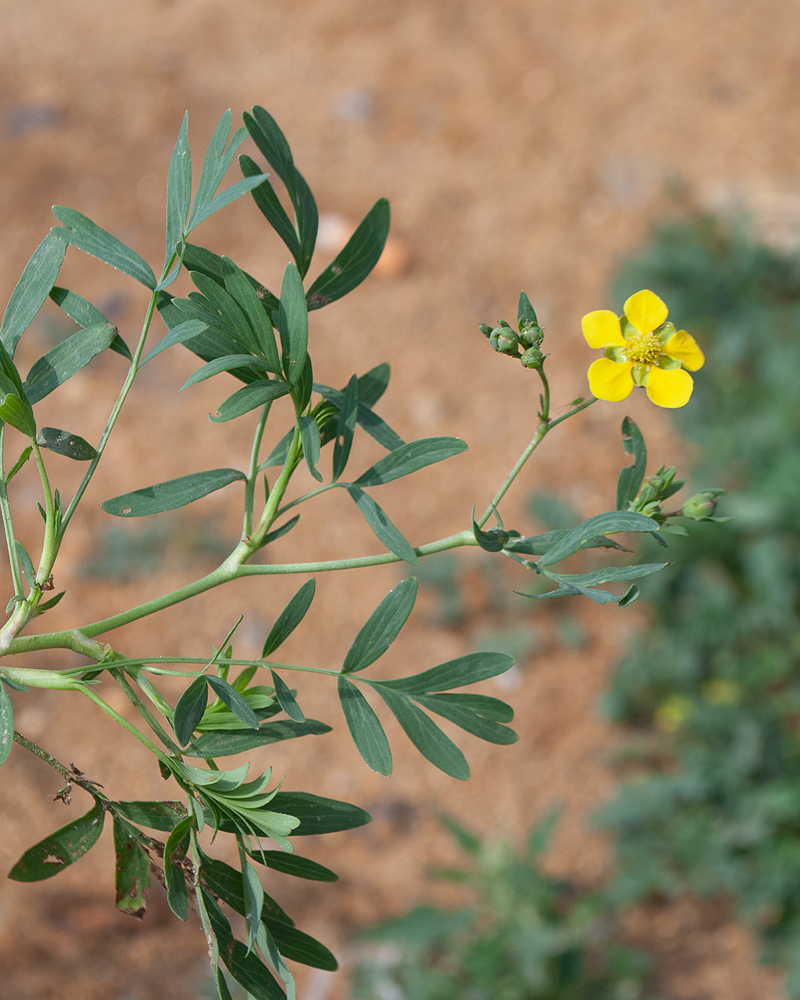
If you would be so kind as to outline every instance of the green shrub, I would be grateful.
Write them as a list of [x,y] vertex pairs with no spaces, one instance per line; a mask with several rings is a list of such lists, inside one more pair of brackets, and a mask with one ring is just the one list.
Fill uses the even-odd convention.
[[616,836],[616,898],[631,902],[654,892],[670,895],[689,889],[701,895],[731,894],[742,917],[761,935],[763,959],[787,966],[789,996],[800,996],[800,576],[798,524],[800,520],[800,408],[797,403],[797,374],[800,369],[800,257],[781,254],[756,242],[742,223],[726,223],[706,217],[671,224],[658,231],[648,249],[624,266],[616,282],[620,297],[630,288],[649,287],[669,300],[675,321],[699,335],[708,353],[703,379],[697,379],[692,412],[674,411],[679,430],[698,447],[695,473],[720,478],[733,495],[724,505],[735,520],[724,526],[697,525],[690,544],[671,543],[674,566],[642,591],[651,604],[653,627],[638,638],[616,672],[605,704],[611,718],[639,729],[625,756],[639,763],[640,772],[601,813],[600,822]]
[[474,905],[458,911],[423,905],[364,934],[364,939],[384,945],[356,967],[352,1000],[504,1000],[639,1000],[645,997],[646,957],[614,940],[614,920],[602,895],[582,891],[569,882],[547,876],[542,870],[541,859],[556,817],[554,812],[531,832],[521,853],[504,841],[484,842],[451,820],[445,822],[471,860],[469,868],[439,872],[439,876],[464,884],[473,892]]

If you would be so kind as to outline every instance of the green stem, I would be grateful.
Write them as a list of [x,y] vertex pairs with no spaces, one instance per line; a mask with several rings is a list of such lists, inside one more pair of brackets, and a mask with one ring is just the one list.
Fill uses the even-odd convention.
[[258,458],[267,420],[271,406],[271,402],[267,402],[263,408],[256,429],[251,450],[249,470],[245,490],[244,517],[242,540],[246,540],[252,532],[253,512],[255,489],[258,477]]
[[93,458],[81,483],[63,515],[60,533],[62,537],[96,470],[117,420],[138,372],[140,361],[155,310],[157,293],[153,292],[149,302],[139,339],[125,380],[110,415]]
[[169,767],[170,758],[156,745],[138,729],[126,720],[92,690],[84,686],[81,691],[104,712],[138,740],[160,760]]
[[158,737],[170,753],[180,756],[181,750],[170,737],[146,705],[138,695],[122,671],[114,671],[113,676],[137,711]]
[[15,596],[22,596],[24,592],[24,586],[16,550],[15,536],[5,480],[4,463],[5,423],[0,424],[0,510],[8,551],[11,575]]
[[39,473],[44,497],[45,515],[45,531],[40,561],[36,576],[36,582],[38,586],[38,593],[30,595],[29,604],[32,598],[36,598],[35,603],[38,604],[44,584],[48,581],[52,571],[58,551],[59,539],[59,527],[57,523],[52,492],[42,454],[35,438],[30,438],[33,452]]

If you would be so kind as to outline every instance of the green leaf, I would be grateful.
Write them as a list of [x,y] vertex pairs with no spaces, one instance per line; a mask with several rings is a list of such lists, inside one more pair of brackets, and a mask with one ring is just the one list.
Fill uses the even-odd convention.
[[243,915],[246,922],[248,939],[247,944],[249,951],[253,948],[261,921],[262,912],[264,901],[264,890],[257,872],[243,856],[242,861],[242,884],[244,899]]
[[321,441],[319,427],[315,419],[310,416],[301,416],[298,421],[300,428],[303,454],[309,473],[319,482],[323,481],[322,475],[316,467],[320,457]]
[[387,199],[379,199],[372,207],[357,228],[345,246],[330,265],[318,276],[307,292],[308,310],[318,309],[346,295],[361,283],[369,274],[377,263],[384,249],[390,226],[390,209]]
[[[402,446],[405,442],[389,425],[370,408],[374,404],[370,402],[364,402],[361,396],[362,390],[362,379],[366,378],[370,373],[358,378],[359,401],[357,411],[357,422],[360,427],[383,447],[390,451]],[[321,384],[315,383],[313,387],[315,391],[341,409],[343,404],[344,394],[343,392]],[[369,386],[363,390],[371,396],[373,391]]]
[[235,132],[231,144],[231,148],[226,158],[226,148],[232,123],[232,115],[229,108],[222,115],[215,129],[204,156],[190,227],[195,226],[194,216],[197,211],[208,206],[219,186],[231,162],[236,150],[244,139],[241,129]]
[[320,942],[304,932],[284,922],[265,917],[264,922],[273,938],[280,954],[291,961],[295,961],[310,967],[332,972],[338,970],[338,964],[332,952]]
[[315,881],[332,882],[338,881],[338,877],[335,872],[311,860],[281,851],[263,851],[257,850],[248,852],[251,858],[278,872],[302,879]]
[[227,291],[246,316],[255,338],[266,361],[268,369],[275,374],[280,374],[281,368],[272,325],[262,300],[247,275],[230,259],[230,258],[222,257],[224,283]]
[[254,748],[308,735],[319,735],[332,731],[330,726],[316,720],[307,719],[302,724],[291,720],[283,720],[262,724],[258,732],[250,730],[211,732],[205,732],[191,743],[184,752],[188,756],[212,758],[248,752]]
[[474,693],[448,693],[447,697],[450,703],[461,705],[478,715],[493,721],[507,723],[513,720],[514,712],[510,705],[496,698]]
[[121,801],[109,803],[113,811],[133,823],[152,829],[163,831],[170,831],[187,815],[186,808],[180,801]]
[[208,329],[207,325],[198,319],[190,319],[181,322],[170,330],[145,356],[141,362],[140,367],[147,363],[167,348],[177,344],[185,344]]
[[15,540],[15,546],[17,555],[26,581],[32,589],[35,585],[36,572],[31,558],[27,551],[19,540]]
[[567,532],[539,561],[539,567],[552,565],[577,551],[589,538],[610,532],[630,531],[635,532],[658,531],[658,523],[651,518],[633,512],[615,511],[593,516]]
[[458,438],[450,437],[435,437],[413,441],[403,445],[386,455],[353,482],[354,486],[365,488],[389,482],[451,457],[467,450],[467,444]]
[[102,831],[105,815],[102,801],[97,800],[89,812],[64,826],[26,851],[8,875],[10,879],[22,882],[40,881],[54,876],[86,854],[96,843]]
[[293,720],[301,723],[305,721],[305,716],[296,701],[294,696],[291,691],[282,679],[271,669],[271,674],[276,698],[282,710]]
[[506,672],[514,665],[514,658],[505,653],[495,652],[475,652],[445,662],[412,676],[380,682],[381,686],[413,696],[445,691],[479,682]]
[[618,479],[616,503],[618,511],[626,509],[629,502],[634,500],[641,486],[644,476],[647,458],[646,446],[642,435],[638,427],[632,419],[626,416],[622,423],[622,433],[623,447],[626,453],[634,456],[634,463],[621,469]]
[[[290,251],[299,268],[302,260],[300,243],[296,232],[274,189],[269,181],[265,181],[250,192],[255,204]],[[247,155],[240,155],[239,160],[239,165],[244,177],[263,175],[260,167]]]
[[474,536],[479,545],[484,551],[493,552],[499,552],[503,550],[511,537],[519,537],[519,532],[511,530],[505,530],[501,528],[491,529],[484,533],[474,519],[474,506],[473,504],[472,527]]
[[[560,528],[535,536],[530,536],[518,539],[512,539],[505,547],[508,552],[536,555],[544,555],[567,535],[571,529]],[[630,551],[630,549],[603,535],[597,535],[587,539],[581,544],[580,549],[598,548],[599,547],[615,549],[621,551]]]
[[470,773],[469,767],[463,754],[453,741],[435,724],[431,718],[415,705],[403,694],[376,684],[375,688],[383,699],[411,741],[425,758],[449,776],[462,780],[468,780]]
[[277,322],[281,341],[283,371],[293,386],[297,383],[303,371],[307,353],[308,331],[308,318],[302,280],[296,266],[290,262],[284,272]]
[[[187,242],[184,254],[184,264],[189,271],[202,273],[216,281],[221,287],[225,287],[225,277],[224,258],[204,248]],[[263,305],[270,313],[278,309],[278,299],[269,290],[250,274],[243,272]]]
[[451,701],[455,696],[448,694],[438,694],[425,696],[417,696],[415,700],[423,707],[443,717],[472,735],[491,743],[501,745],[509,745],[518,741],[518,735],[514,731],[492,720],[487,719],[457,701]]
[[204,714],[208,700],[208,686],[206,676],[204,675],[195,679],[181,695],[175,706],[172,723],[177,739],[181,746],[186,746]]
[[206,680],[220,700],[250,729],[258,731],[260,724],[259,720],[255,713],[242,694],[220,677],[212,674],[207,674]]
[[189,504],[236,481],[246,480],[246,476],[238,470],[230,469],[216,469],[192,474],[120,495],[103,502],[100,506],[104,511],[115,516],[130,517],[146,516],[179,508]]
[[239,351],[257,355],[259,347],[258,341],[244,312],[234,298],[218,282],[202,273],[190,272],[192,280],[202,295],[201,299],[191,292],[188,300],[176,300],[179,307],[188,301],[207,310],[212,323],[226,330],[240,346]]
[[218,940],[220,954],[226,966],[236,981],[256,1000],[286,1000],[285,993],[254,951],[248,951],[243,943],[234,939],[229,923],[213,896],[201,888],[201,897],[212,925],[213,933]]
[[12,292],[0,323],[0,340],[12,357],[20,338],[39,311],[54,285],[64,259],[68,244],[60,230],[56,229],[49,232],[32,254]]
[[190,375],[181,387],[180,391],[190,386],[201,382],[223,372],[228,372],[245,367],[251,367],[255,370],[262,372],[267,370],[266,364],[260,359],[248,354],[229,356],[215,359],[207,363]]
[[52,212],[64,226],[53,231],[77,248],[103,261],[112,267],[122,271],[152,290],[156,287],[157,282],[154,273],[145,260],[120,241],[79,212],[64,206],[53,206]]
[[188,891],[186,883],[186,875],[181,863],[185,858],[189,840],[189,834],[193,821],[192,817],[187,817],[176,825],[167,839],[164,850],[164,862],[163,869],[166,886],[168,903],[172,911],[180,920],[185,921],[188,916]]
[[18,395],[12,383],[4,375],[0,375],[0,419],[12,426],[28,437],[33,437],[36,433],[36,425],[31,406],[27,399]]
[[557,589],[539,594],[533,594],[515,591],[522,596],[537,600],[569,596],[584,596],[596,603],[603,605],[609,603],[618,603],[620,607],[624,607],[636,600],[639,594],[638,588],[633,584],[623,595],[616,595],[606,590],[578,586],[568,583],[562,583]]
[[358,412],[358,382],[357,375],[352,375],[341,399],[333,458],[333,481],[337,481],[345,470],[350,454]]
[[518,325],[521,330],[524,325],[534,324],[538,325],[538,320],[534,309],[527,294],[522,289],[518,299]]
[[44,427],[39,430],[36,440],[39,446],[77,461],[88,461],[94,459],[97,455],[96,449],[81,437],[61,429],[49,427]]
[[[19,457],[5,476],[5,484],[8,485],[14,477],[24,466],[29,459],[32,452],[32,446],[28,444],[22,451]],[[37,443],[40,443],[37,437]]]
[[658,562],[616,567],[607,567],[582,574],[559,574],[545,570],[544,575],[559,583],[582,587],[590,587],[609,582],[620,582],[640,578],[657,572],[670,564],[666,562]]
[[318,210],[312,193],[307,183],[300,172],[296,170],[295,172],[297,191],[295,206],[295,215],[297,222],[297,228],[301,246],[301,263],[298,269],[304,278],[309,267],[315,248],[318,230]]
[[[60,287],[54,286],[50,292],[50,298],[75,322],[80,326],[86,328],[104,323],[113,326],[103,313],[79,294]],[[130,349],[117,331],[108,349],[117,353],[129,361],[133,360]]]
[[290,147],[284,135],[271,115],[262,106],[255,106],[251,108],[252,114],[244,113],[243,118],[247,130],[257,147],[273,168],[286,187],[293,205],[296,205],[297,196],[296,185],[296,172]]
[[268,533],[264,538],[263,546],[266,546],[275,541],[286,534],[294,528],[298,522],[300,515],[296,515],[287,522],[277,529]]
[[308,610],[313,600],[315,593],[315,579],[311,578],[303,584],[287,604],[274,623],[265,641],[262,651],[261,658],[266,658],[285,641],[301,622]]
[[14,721],[13,704],[4,684],[0,679],[0,767],[6,761],[10,753],[13,742],[14,730],[13,725]]
[[414,549],[396,527],[383,510],[367,493],[352,485],[347,485],[347,491],[356,504],[370,527],[381,542],[399,558],[413,565],[418,564],[418,557]]
[[364,760],[371,769],[385,776],[389,776],[392,771],[392,756],[388,741],[383,728],[376,714],[360,690],[345,677],[340,675],[338,679],[338,694],[347,725],[355,745]]
[[262,182],[265,176],[246,179],[236,182],[218,194],[216,193],[237,151],[247,134],[244,128],[237,129],[228,141],[232,119],[231,113],[228,109],[222,116],[214,132],[203,161],[198,187],[186,229],[187,234],[211,215]]
[[42,602],[38,605],[38,612],[42,613],[56,606],[65,595],[66,591],[63,591],[46,601]]
[[285,461],[294,436],[294,428],[285,434],[268,456],[268,457],[259,464],[258,471],[261,471],[266,468],[283,465]]
[[147,891],[150,884],[150,860],[147,851],[142,847],[135,830],[123,819],[116,814],[113,818],[113,830],[115,854],[115,870],[116,908],[135,917],[141,917],[145,911]]
[[261,379],[236,391],[221,404],[216,415],[210,415],[210,419],[215,422],[224,422],[233,419],[262,406],[266,403],[282,397],[290,392],[289,386],[276,380]]
[[97,355],[108,348],[116,335],[116,329],[105,322],[78,331],[49,351],[34,364],[29,372],[24,386],[25,392],[31,404],[35,404],[82,369]]
[[291,836],[300,836],[333,833],[358,827],[370,822],[370,815],[359,807],[340,801],[302,792],[281,792],[274,796],[271,803],[273,809],[295,817],[300,820],[300,825],[292,831]]
[[416,601],[418,582],[416,577],[409,577],[398,584],[384,597],[356,636],[345,657],[341,672],[345,674],[359,672],[373,663],[383,655],[394,641],[408,619]]
[[188,139],[188,110],[184,115],[179,135],[174,148],[168,171],[166,207],[166,232],[165,269],[171,258],[177,244],[183,240],[185,233],[185,227],[191,202],[192,184],[192,170],[191,157]]

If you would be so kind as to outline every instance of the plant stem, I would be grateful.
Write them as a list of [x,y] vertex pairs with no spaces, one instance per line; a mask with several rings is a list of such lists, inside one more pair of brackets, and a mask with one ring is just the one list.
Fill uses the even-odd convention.
[[107,801],[106,797],[98,790],[96,783],[84,778],[81,772],[76,769],[74,765],[66,766],[59,761],[51,754],[43,748],[15,730],[14,735],[14,741],[46,763],[53,769],[69,784],[75,784],[87,791],[97,799]]
[[245,487],[244,518],[242,536],[243,541],[249,537],[252,531],[253,512],[255,489],[258,476],[258,458],[267,420],[271,406],[271,402],[267,402],[263,408],[256,429],[251,450],[250,462],[247,482]]
[[5,479],[4,464],[5,422],[0,427],[0,510],[9,556],[10,569],[15,596],[22,596],[24,592],[21,572],[16,552],[15,538]]
[[63,514],[60,534],[62,537],[96,470],[117,420],[138,372],[139,364],[152,320],[154,315],[157,293],[153,291],[148,305],[139,339],[126,377],[112,410],[96,450],[97,454],[92,460],[75,494]]
[[145,735],[112,708],[90,688],[84,686],[80,689],[86,696],[104,712],[137,739],[161,761],[169,766],[170,758]]

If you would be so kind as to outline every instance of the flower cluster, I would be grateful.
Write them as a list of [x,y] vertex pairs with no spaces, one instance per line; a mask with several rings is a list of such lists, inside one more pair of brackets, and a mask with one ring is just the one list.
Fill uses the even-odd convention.
[[704,363],[704,355],[692,336],[667,322],[668,310],[664,302],[650,290],[642,290],[628,298],[621,317],[608,310],[599,310],[586,314],[582,320],[583,335],[591,348],[605,348],[605,357],[593,362],[588,371],[589,386],[594,396],[604,400],[615,401],[626,399],[635,385],[645,387],[650,400],[661,407],[676,408],[685,405],[692,394],[693,380],[686,370],[697,371]]

